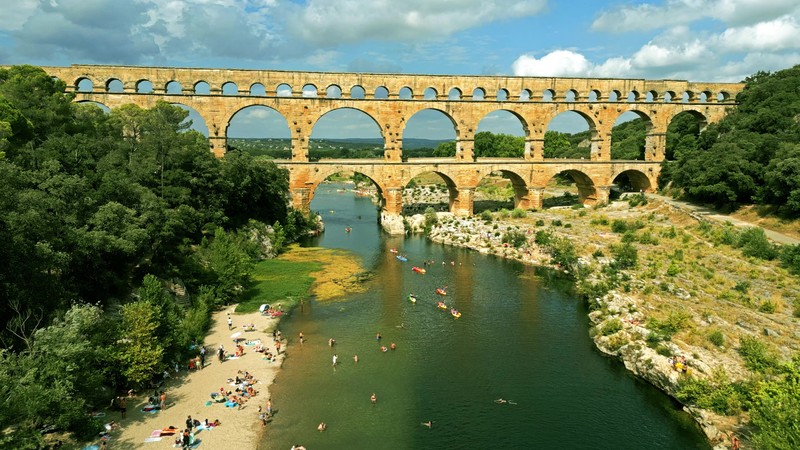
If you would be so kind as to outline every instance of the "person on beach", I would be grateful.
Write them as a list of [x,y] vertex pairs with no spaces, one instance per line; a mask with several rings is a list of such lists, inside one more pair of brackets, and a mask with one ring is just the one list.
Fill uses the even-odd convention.
[[328,341],[329,346],[332,347],[333,347],[336,341],[334,340],[336,339],[330,338]]
[[304,343],[304,336],[303,332],[300,332],[299,335],[299,341],[301,345]]
[[275,344],[276,350],[276,354],[280,355],[281,342],[279,341],[278,340]]
[[271,398],[267,400],[266,407],[266,413],[267,417],[271,417],[272,415],[272,410],[273,406],[272,405]]
[[233,324],[232,319],[228,314],[227,322],[229,330],[231,330],[233,328]]
[[374,406],[377,402],[377,398],[375,393],[372,393],[370,399],[371,402]]
[[199,354],[199,368],[202,370],[205,364],[205,358],[206,352],[205,347],[201,347]]
[[194,422],[191,416],[192,415],[189,415],[186,420],[186,428],[190,430],[190,431],[192,430],[194,426]]
[[740,442],[739,440],[735,435],[731,434],[730,436],[731,446],[731,450],[740,450]]
[[161,391],[160,398],[160,405],[159,403],[160,410],[164,410],[166,406],[166,399],[167,397],[165,391]]

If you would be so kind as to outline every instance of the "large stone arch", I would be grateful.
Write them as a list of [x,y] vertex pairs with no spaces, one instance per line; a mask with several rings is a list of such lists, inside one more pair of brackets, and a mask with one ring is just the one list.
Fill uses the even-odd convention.
[[657,180],[654,180],[650,174],[638,169],[623,168],[613,172],[605,184],[610,186],[618,183],[618,178],[626,175],[630,183],[631,190],[635,192],[653,192],[657,185]]
[[[511,185],[513,193],[513,208],[530,209],[531,207],[529,201],[529,187],[524,178],[524,177],[515,171],[505,168],[491,167],[495,170],[487,170],[482,172],[479,176],[476,188],[481,185],[481,182],[488,177],[495,173],[500,173],[504,179],[508,179]],[[474,203],[474,198],[473,201],[473,210],[475,210]]]
[[[447,210],[451,212],[455,202],[457,202],[458,196],[458,187],[456,181],[449,175],[434,168],[427,168],[423,169],[417,168],[418,169],[407,174],[401,181],[403,190],[410,189],[409,184],[417,177],[428,174],[436,174],[444,183],[447,190]],[[431,204],[425,203],[417,209],[423,209],[428,206],[434,206]],[[401,211],[406,206],[405,204],[401,205]],[[418,210],[412,212],[423,212]]]
[[[661,130],[657,122],[658,118],[653,111],[653,115],[641,110],[636,107],[632,107],[624,110],[617,115],[613,122],[612,127],[616,125],[616,121],[624,114],[631,113],[635,115],[636,119],[640,119],[644,120],[645,132],[644,152],[643,156],[645,161],[650,161],[663,159],[663,143],[665,140],[665,130]],[[610,146],[615,145],[612,137]]]
[[[453,128],[455,134],[456,148],[456,157],[458,158],[459,154],[467,149],[462,146],[464,138],[461,134],[458,124],[453,115],[443,109],[428,106],[414,107],[412,107],[405,110],[403,117],[401,117],[400,127],[398,139],[402,143],[407,131],[407,126],[410,120],[419,113],[427,110],[434,111],[441,114],[449,121]],[[471,154],[472,149],[471,142],[468,150]]]
[[[250,125],[260,130],[259,136],[247,136],[251,138],[262,139],[278,138],[283,139],[291,139],[291,131],[288,120],[285,114],[271,106],[261,103],[257,104],[247,104],[238,108],[232,112],[225,123],[224,136],[227,150],[236,146],[236,143],[232,144],[232,140],[242,137],[231,134],[231,127],[237,124],[233,121],[241,119],[244,116],[243,120],[250,120]],[[289,148],[286,155],[280,153],[280,151],[273,151],[268,154],[275,159],[287,159],[291,158],[291,151]],[[262,108],[268,110],[267,117],[252,119],[246,115],[250,113],[256,113]],[[270,136],[266,134],[264,128],[270,126],[281,126],[283,127],[276,135]],[[277,124],[275,120],[279,121]]]
[[305,184],[305,188],[308,189],[308,196],[307,201],[309,205],[313,199],[317,189],[321,183],[331,176],[344,171],[357,173],[366,177],[376,186],[381,209],[385,208],[385,201],[387,189],[385,185],[381,183],[377,177],[373,174],[368,173],[370,170],[362,170],[359,168],[348,168],[344,169],[338,166],[331,166],[314,174],[314,177],[308,180]]
[[308,139],[310,144],[312,139],[318,139],[314,135],[315,129],[318,131],[317,127],[325,117],[333,113],[351,111],[357,113],[362,117],[365,118],[374,125],[374,129],[377,130],[377,135],[384,141],[384,154],[386,145],[385,146],[386,139],[382,125],[371,112],[362,108],[348,105],[330,108],[319,111],[321,113],[313,118],[309,118],[310,123]]
[[[589,145],[589,159],[595,160],[601,157],[606,151],[602,147],[604,140],[598,129],[598,119],[592,113],[579,108],[569,108],[563,107],[555,110],[545,117],[542,129],[541,136],[543,141],[546,132],[551,131],[550,127],[553,121],[560,116],[573,113],[584,120],[588,128],[590,144]],[[534,159],[544,159],[544,147],[542,146],[541,151],[541,156],[535,155]]]
[[585,205],[593,205],[607,201],[607,192],[601,192],[593,178],[582,170],[577,169],[552,170],[546,174],[542,179],[543,183],[540,187],[545,188],[555,176],[561,173],[569,175],[575,183],[578,190],[579,201]]
[[507,108],[497,108],[484,111],[480,111],[485,113],[479,117],[478,117],[474,125],[474,132],[477,134],[483,120],[492,114],[497,113],[507,114],[516,119],[521,127],[522,133],[522,137],[524,141],[520,156],[530,155],[531,149],[531,133],[529,124],[525,117],[517,111]]

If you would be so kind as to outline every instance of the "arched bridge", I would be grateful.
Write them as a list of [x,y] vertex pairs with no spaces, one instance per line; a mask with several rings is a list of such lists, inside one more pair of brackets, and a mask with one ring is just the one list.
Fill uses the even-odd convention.
[[[383,198],[383,214],[396,215],[402,211],[402,189],[414,176],[427,172],[439,173],[449,187],[451,212],[461,215],[472,214],[474,190],[482,178],[493,172],[501,172],[512,181],[517,208],[541,208],[543,189],[554,175],[565,171],[576,181],[583,203],[605,202],[615,178],[625,173],[635,188],[645,191],[654,189],[665,153],[667,126],[676,115],[688,111],[704,124],[719,121],[734,104],[733,100],[745,85],[737,83],[712,83],[669,80],[386,74],[81,65],[42,68],[50,74],[63,80],[79,101],[94,101],[112,108],[129,103],[149,108],[159,100],[183,104],[196,110],[208,125],[211,150],[219,157],[225,154],[227,130],[234,115],[245,108],[258,105],[274,109],[286,119],[291,136],[291,159],[275,162],[289,170],[293,206],[307,209],[317,186],[328,176],[341,171],[361,172],[375,182]],[[368,115],[377,124],[384,142],[384,159],[308,161],[309,140],[314,126],[324,114],[342,108],[356,109]],[[414,114],[426,109],[438,110],[451,120],[456,136],[456,156],[444,159],[404,159],[402,144],[405,125]],[[508,111],[521,122],[525,137],[524,158],[474,158],[474,139],[480,119],[495,111]],[[544,135],[550,120],[564,111],[573,111],[585,119],[590,129],[591,151],[589,160],[544,159]],[[619,115],[630,111],[646,121],[647,131],[644,160],[624,161],[610,159],[611,130]]]

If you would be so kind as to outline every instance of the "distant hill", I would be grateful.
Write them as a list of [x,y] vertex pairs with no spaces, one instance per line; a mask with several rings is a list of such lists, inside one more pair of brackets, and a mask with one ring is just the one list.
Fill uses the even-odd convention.
[[[403,138],[403,148],[409,150],[423,148],[431,148],[435,149],[440,143],[449,142],[449,140],[436,140],[412,138]],[[355,144],[360,146],[369,145],[383,146],[384,142],[383,139],[377,138],[343,138],[341,139],[318,139],[321,141],[334,142],[344,146],[348,144]]]

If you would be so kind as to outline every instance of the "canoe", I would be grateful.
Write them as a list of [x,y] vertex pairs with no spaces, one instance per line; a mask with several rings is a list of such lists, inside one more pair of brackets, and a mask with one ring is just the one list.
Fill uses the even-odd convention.
[[404,262],[408,261],[409,260],[405,257],[401,255],[397,255],[396,257],[399,261]]
[[438,288],[437,288],[435,292],[440,295],[445,296],[447,295],[447,293],[444,289]]
[[417,299],[414,295],[410,294],[408,296],[408,300],[412,302],[412,303],[416,303]]
[[412,271],[422,274],[424,274],[426,273],[426,269],[421,268],[414,266],[413,268],[412,266]]
[[461,313],[458,311],[454,309],[451,309],[450,314],[456,319],[460,318],[461,317]]
[[447,305],[443,302],[441,302],[441,301],[437,303],[437,307],[441,309],[445,310],[447,309]]

